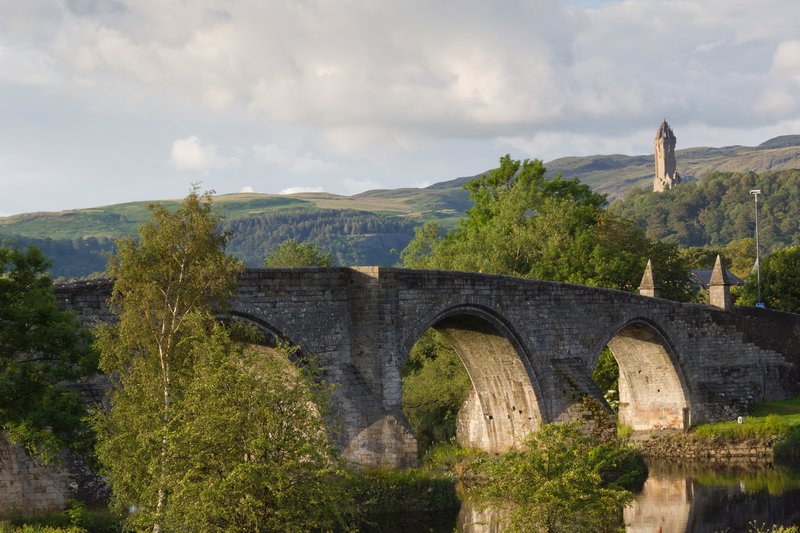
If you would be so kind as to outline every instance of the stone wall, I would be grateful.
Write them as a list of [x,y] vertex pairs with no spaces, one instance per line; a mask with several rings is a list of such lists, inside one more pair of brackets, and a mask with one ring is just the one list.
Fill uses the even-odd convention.
[[635,434],[632,442],[647,457],[656,459],[673,460],[680,460],[686,462],[698,461],[703,463],[738,464],[769,465],[773,463],[774,455],[774,446],[778,441],[774,437],[754,439],[739,443],[717,442],[712,440],[702,441],[695,438],[691,434],[673,433],[646,433]]
[[29,458],[22,447],[9,443],[7,432],[0,430],[0,515],[12,512],[50,511],[63,509],[65,500],[70,494],[69,478],[63,470],[55,467],[45,467],[36,463]]

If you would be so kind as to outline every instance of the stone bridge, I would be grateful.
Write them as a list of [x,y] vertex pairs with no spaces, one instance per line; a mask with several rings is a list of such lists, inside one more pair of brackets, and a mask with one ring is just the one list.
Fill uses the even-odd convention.
[[[413,345],[429,327],[440,331],[456,349],[471,378],[473,390],[459,413],[458,436],[460,443],[498,453],[512,448],[541,423],[576,420],[596,428],[615,424],[613,415],[590,375],[603,348],[610,347],[620,367],[620,422],[636,430],[687,429],[701,422],[734,419],[758,401],[783,399],[800,394],[800,316],[749,307],[723,310],[707,305],[681,303],[612,290],[484,274],[375,267],[248,270],[241,275],[231,314],[262,329],[271,337],[285,340],[318,357],[325,379],[336,385],[333,409],[340,428],[337,437],[344,457],[361,464],[415,465],[418,445],[401,410],[401,370]],[[63,306],[76,310],[87,322],[110,319],[106,305],[112,284],[106,280],[60,285],[54,289]]]

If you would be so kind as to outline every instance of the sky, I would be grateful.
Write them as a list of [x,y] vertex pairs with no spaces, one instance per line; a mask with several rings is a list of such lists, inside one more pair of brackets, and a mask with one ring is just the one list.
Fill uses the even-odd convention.
[[419,187],[488,170],[507,152],[517,159],[617,153],[633,155],[652,153],[653,135],[664,117],[676,133],[678,148],[696,146],[755,145],[780,134],[800,134],[800,1],[791,0],[223,0],[0,0],[0,217],[25,212],[74,209],[132,201],[183,198],[195,182],[220,194],[239,192],[280,193],[319,191],[349,195],[376,188]]

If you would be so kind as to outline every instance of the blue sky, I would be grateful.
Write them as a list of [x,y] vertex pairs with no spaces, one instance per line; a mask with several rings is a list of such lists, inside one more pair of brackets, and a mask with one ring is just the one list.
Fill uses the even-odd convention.
[[193,0],[0,0],[0,215],[95,206],[128,201],[183,197],[195,181],[220,193],[318,191],[351,194],[374,188],[414,187],[490,169],[501,155],[549,160],[560,156],[605,153],[647,154],[652,151],[652,137],[662,118],[667,118],[678,136],[678,147],[756,144],[776,135],[800,132],[800,2],[789,0],[629,0],[625,1],[555,0],[416,0],[404,2],[309,0]]

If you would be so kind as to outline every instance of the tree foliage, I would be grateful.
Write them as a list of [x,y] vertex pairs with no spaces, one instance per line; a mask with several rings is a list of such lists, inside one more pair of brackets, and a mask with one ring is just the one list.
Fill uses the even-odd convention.
[[622,506],[634,498],[628,487],[643,483],[645,469],[639,458],[630,450],[615,443],[600,443],[584,433],[574,424],[547,424],[524,441],[525,451],[513,451],[478,467],[479,481],[474,490],[485,504],[508,511],[508,522],[503,526],[510,531],[554,532],[559,531],[599,531],[614,530],[618,522]]
[[213,306],[221,305],[233,290],[239,263],[223,254],[225,236],[216,231],[220,221],[211,214],[210,194],[200,196],[195,188],[178,210],[172,212],[159,205],[151,205],[152,218],[139,230],[140,240],[127,239],[119,241],[117,255],[110,258],[107,272],[116,279],[110,302],[119,319],[117,323],[98,328],[98,343],[101,353],[101,368],[118,379],[110,397],[113,409],[99,421],[99,458],[106,467],[117,509],[134,505],[137,511],[134,516],[138,524],[172,528],[168,521],[168,504],[179,450],[174,440],[182,419],[180,415],[184,406],[184,392],[193,375],[193,364],[208,348],[208,332],[214,328]]
[[177,516],[169,522],[181,523],[191,531],[225,530],[246,532],[295,530],[300,531],[320,531],[341,528],[351,520],[351,504],[346,493],[344,477],[322,416],[327,404],[327,388],[319,386],[312,364],[299,373],[288,359],[289,349],[273,350],[234,344],[223,327],[217,326],[207,348],[194,366],[194,375],[186,390],[181,416],[183,420],[174,436],[175,446],[180,452],[175,459],[171,512]]
[[633,291],[638,287],[647,259],[652,259],[662,285],[662,296],[687,301],[692,295],[688,283],[688,271],[675,246],[649,240],[638,226],[603,209],[605,198],[577,180],[545,179],[545,169],[540,160],[517,162],[504,155],[499,168],[466,184],[475,203],[457,228],[441,236],[435,222],[417,229],[415,238],[401,254],[403,264],[409,267],[476,271],[558,281]]
[[224,223],[223,228],[231,237],[227,248],[229,252],[242,260],[246,265],[256,267],[262,265],[266,255],[288,239],[317,246],[323,254],[331,254],[332,263],[339,265],[391,265],[397,262],[397,255],[391,250],[402,249],[413,238],[415,221],[402,217],[381,215],[363,211],[326,209],[308,210],[290,210],[231,220]]
[[724,267],[743,279],[749,275],[754,265],[756,257],[755,248],[755,240],[749,237],[730,242],[723,246],[714,246],[710,245],[699,247],[690,247],[681,249],[681,254],[691,268],[700,269],[711,269],[715,262],[717,255],[721,256]]
[[619,366],[613,354],[607,346],[602,351],[594,368],[592,374],[592,378],[597,385],[610,407],[617,413],[619,405]]
[[302,243],[293,238],[283,242],[268,253],[264,261],[264,265],[269,268],[287,268],[309,266],[329,267],[332,266],[332,255],[329,253],[323,253],[318,246],[307,243]]
[[[793,313],[800,313],[800,246],[795,245],[775,250],[763,259],[761,266],[761,288],[762,300],[768,308]],[[758,300],[757,276],[753,274],[747,279],[737,302],[740,305],[755,305]]]
[[98,273],[104,272],[107,260],[105,255],[113,251],[114,241],[106,237],[83,237],[71,239],[33,238],[14,235],[6,236],[0,235],[0,245],[7,242],[10,247],[25,248],[34,247],[40,250],[49,260],[47,269],[54,278],[76,278],[85,277],[93,273]]
[[454,439],[456,434],[456,417],[472,386],[471,381],[458,355],[442,336],[433,329],[428,329],[415,345],[404,368],[403,377],[403,411],[411,426],[417,439],[421,456],[435,442],[448,442]]
[[31,456],[48,463],[57,451],[66,447],[81,448],[91,440],[91,435],[81,420],[86,416],[86,404],[77,393],[63,385],[64,381],[92,374],[96,371],[96,357],[90,349],[88,336],[71,314],[59,310],[52,289],[51,279],[46,273],[49,263],[38,249],[30,247],[24,250],[0,246],[0,426],[8,430],[12,441],[23,444]]
[[321,411],[325,391],[309,374],[295,371],[285,351],[273,352],[248,345],[258,336],[247,328],[219,323],[214,316],[224,310],[242,265],[223,253],[226,235],[218,231],[220,221],[211,212],[211,197],[192,191],[176,211],[153,205],[151,220],[141,228],[139,240],[120,240],[117,254],[109,262],[109,272],[116,277],[111,303],[120,321],[99,329],[102,368],[117,378],[111,397],[112,410],[95,418],[99,436],[98,454],[113,489],[113,507],[120,511],[133,509],[126,526],[135,529],[202,531],[279,531],[288,525],[299,530],[329,530],[346,524],[350,505],[341,487],[339,467]]
[[800,240],[800,170],[757,173],[710,173],[697,181],[684,183],[660,194],[638,188],[629,189],[621,199],[609,208],[618,215],[632,219],[646,230],[647,237],[663,240],[683,246],[722,246],[732,241],[753,237],[755,227],[753,198],[749,191],[757,188],[762,190],[759,200],[759,220],[760,243],[766,250],[795,243]]

